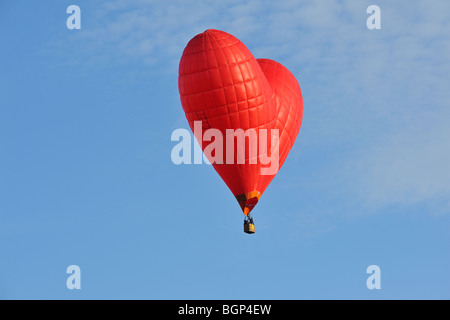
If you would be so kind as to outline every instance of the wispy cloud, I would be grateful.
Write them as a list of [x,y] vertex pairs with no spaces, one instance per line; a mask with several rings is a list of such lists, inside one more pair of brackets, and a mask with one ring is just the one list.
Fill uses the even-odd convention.
[[283,1],[279,3],[271,1],[194,1],[161,2],[138,0],[128,1],[116,0],[104,2],[95,14],[95,22],[79,36],[81,54],[107,62],[132,60],[176,74],[179,59],[186,43],[196,34],[208,28],[222,29],[235,35],[248,45],[256,57],[270,57],[283,63],[296,75],[302,87],[305,105],[304,121],[297,147],[291,157],[293,162],[301,161],[298,155],[306,152],[326,158],[316,170],[320,171],[313,184],[318,188],[328,188],[344,198],[348,195],[338,190],[352,190],[351,205],[378,210],[390,205],[412,206],[417,204],[433,203],[432,210],[448,213],[450,194],[450,130],[447,122],[450,117],[450,32],[450,1],[378,1],[382,17],[382,29],[371,31],[366,28],[366,7],[372,3],[368,1]]

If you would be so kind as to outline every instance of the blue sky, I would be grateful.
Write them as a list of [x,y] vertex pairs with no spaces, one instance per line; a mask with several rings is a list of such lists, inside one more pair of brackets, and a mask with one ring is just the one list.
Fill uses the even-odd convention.
[[[363,1],[207,1],[76,1],[0,1],[0,299],[450,299],[450,126],[450,77],[450,4],[446,1]],[[170,155],[175,142],[170,141],[172,130],[188,127],[179,99],[177,84],[178,63],[185,45],[193,36],[209,28],[225,30],[242,40],[257,58],[274,58],[292,71],[301,85],[304,102],[303,122],[298,139],[280,172],[265,192],[254,212],[257,233],[251,236],[242,233],[242,214],[234,197],[210,165],[173,165]],[[81,7],[82,30],[66,29],[66,8],[73,3]],[[372,3],[381,7],[381,30],[366,29],[366,8]],[[373,263],[381,268],[381,290],[366,289],[366,268]],[[82,290],[68,290],[66,268],[73,264],[80,265]]]

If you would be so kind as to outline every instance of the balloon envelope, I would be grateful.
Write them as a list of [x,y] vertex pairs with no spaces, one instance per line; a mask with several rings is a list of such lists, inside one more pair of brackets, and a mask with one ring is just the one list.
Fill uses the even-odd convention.
[[[279,63],[269,59],[256,59],[242,42],[232,35],[220,30],[209,29],[190,40],[186,47],[180,60],[178,81],[181,103],[190,126],[194,132],[195,121],[201,121],[202,134],[196,137],[204,152],[213,141],[203,140],[203,133],[212,128],[219,130],[223,137],[227,137],[227,129],[248,131],[254,129],[258,141],[267,137],[268,145],[265,155],[269,157],[275,146],[279,152],[277,168],[281,168],[298,134],[302,122],[303,102],[299,84],[291,72]],[[250,142],[244,144],[245,162],[239,164],[237,160],[238,152],[236,146],[232,151],[235,160],[233,164],[226,161],[227,148],[224,140],[223,147],[223,163],[212,162],[213,166],[235,196],[245,214],[250,213],[276,174],[262,174],[262,169],[268,166],[260,161],[254,161]],[[269,137],[273,129],[277,129],[279,138],[277,146]],[[267,136],[262,136],[261,129],[266,129]]]

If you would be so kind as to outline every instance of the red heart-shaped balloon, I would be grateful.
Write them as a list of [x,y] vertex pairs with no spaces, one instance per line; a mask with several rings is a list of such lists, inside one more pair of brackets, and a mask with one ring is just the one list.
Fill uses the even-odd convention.
[[[187,44],[180,61],[178,82],[181,102],[191,129],[195,132],[195,121],[201,121],[201,135],[196,137],[204,152],[214,143],[203,136],[208,129],[216,129],[216,133],[221,133],[226,141],[227,130],[235,130],[242,129],[245,133],[254,128],[257,139],[263,141],[265,137],[260,133],[265,130],[269,136],[274,129],[278,129],[278,145],[268,138],[268,156],[275,146],[279,152],[277,169],[281,168],[298,134],[301,125],[303,110],[303,102],[300,87],[294,76],[281,64],[269,59],[255,59],[246,46],[232,35],[222,31],[210,29],[196,36]],[[226,159],[230,150],[226,148],[226,144],[223,140],[223,150],[214,150],[215,155],[223,153],[223,162],[217,161],[211,163],[237,199],[244,213],[248,214],[254,207],[276,173],[263,174],[261,169],[268,166],[255,159],[250,150],[250,142],[244,145],[245,163],[229,163]],[[230,152],[236,158],[238,152],[235,147]]]

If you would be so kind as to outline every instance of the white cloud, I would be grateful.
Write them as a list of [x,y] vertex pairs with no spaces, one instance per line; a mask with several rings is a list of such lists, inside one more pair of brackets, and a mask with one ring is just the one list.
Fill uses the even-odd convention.
[[419,203],[444,203],[437,211],[449,211],[448,202],[440,200],[450,198],[450,152],[449,137],[450,65],[450,2],[446,1],[395,1],[380,1],[382,30],[370,30],[366,29],[366,7],[372,3],[368,1],[283,1],[279,3],[271,1],[215,1],[182,1],[160,2],[137,0],[131,1],[118,0],[105,2],[96,14],[97,20],[92,30],[85,30],[78,40],[84,41],[90,56],[100,56],[106,61],[120,61],[131,59],[175,73],[184,46],[194,35],[208,28],[217,28],[230,32],[242,40],[257,57],[269,57],[284,63],[299,79],[304,94],[305,112],[300,138],[304,150],[313,150],[330,157],[320,169],[322,173],[315,184],[326,184],[330,189],[353,190],[354,202],[364,206],[379,209],[391,205],[415,205]]

